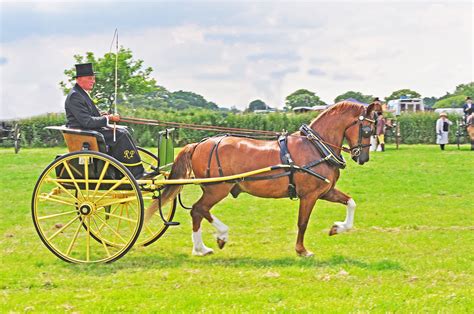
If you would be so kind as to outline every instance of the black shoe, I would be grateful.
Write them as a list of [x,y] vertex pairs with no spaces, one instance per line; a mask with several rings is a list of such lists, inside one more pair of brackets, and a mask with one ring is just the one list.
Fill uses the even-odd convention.
[[150,171],[152,172],[144,172],[139,176],[135,179],[139,180],[142,179],[140,180],[152,179],[158,175],[159,173],[155,171]]

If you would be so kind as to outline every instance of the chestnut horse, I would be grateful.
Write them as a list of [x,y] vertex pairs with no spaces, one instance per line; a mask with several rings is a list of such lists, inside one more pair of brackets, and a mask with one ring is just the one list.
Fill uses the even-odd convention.
[[467,124],[466,128],[468,135],[470,139],[471,145],[471,150],[474,150],[474,113],[473,113],[466,119],[467,121],[466,125]]
[[[231,136],[210,138],[201,142],[187,145],[178,155],[171,170],[170,179],[189,178],[193,172],[196,178],[228,176],[280,164],[280,148],[277,141],[261,140]],[[304,247],[304,236],[313,207],[318,199],[340,203],[346,205],[346,219],[342,222],[335,222],[330,232],[330,236],[352,229],[356,204],[351,197],[335,188],[340,173],[338,167],[325,161],[312,163],[325,157],[304,134],[300,131],[287,136],[287,146],[295,165],[302,167],[308,164],[311,171],[329,179],[327,182],[307,172],[299,171],[294,173],[293,179],[299,201],[298,232],[295,249],[298,255],[307,257],[314,255]],[[309,127],[320,136],[321,141],[332,148],[333,155],[337,156],[339,161],[345,162],[340,154],[344,138],[349,144],[352,159],[361,165],[369,160],[370,136],[374,129],[374,117],[376,112],[382,112],[381,103],[373,103],[367,107],[352,102],[341,102],[324,111],[310,123]],[[193,225],[193,255],[203,256],[214,252],[203,243],[201,232],[201,222],[204,217],[217,229],[217,242],[221,249],[228,240],[228,227],[210,213],[211,208],[226,197],[230,193],[235,196],[242,191],[255,196],[267,198],[284,198],[289,196],[289,176],[277,176],[276,178],[253,181],[237,181],[200,185],[203,193],[199,200],[192,206],[191,214]],[[161,197],[161,205],[175,198],[182,189],[182,185],[167,185]],[[146,220],[159,208],[157,200],[147,209]],[[219,164],[215,158],[210,159],[212,152],[218,148]],[[283,174],[284,170],[272,170],[271,174]],[[217,171],[220,163],[221,171]]]

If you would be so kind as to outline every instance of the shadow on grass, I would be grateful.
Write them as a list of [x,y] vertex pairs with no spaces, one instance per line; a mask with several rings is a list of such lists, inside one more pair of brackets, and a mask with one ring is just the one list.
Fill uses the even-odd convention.
[[368,262],[350,258],[339,255],[334,255],[328,259],[324,260],[313,258],[308,258],[288,257],[275,259],[242,257],[236,258],[214,258],[210,257],[200,258],[195,257],[185,254],[179,254],[172,257],[155,256],[147,256],[127,257],[112,264],[88,265],[68,265],[76,271],[88,273],[92,275],[107,275],[119,271],[127,269],[131,271],[138,271],[151,268],[155,269],[184,268],[209,268],[217,267],[257,269],[264,268],[285,268],[290,267],[305,268],[309,269],[313,268],[334,267],[340,266],[355,267],[371,271],[399,271],[404,270],[398,262],[385,259],[373,262]]

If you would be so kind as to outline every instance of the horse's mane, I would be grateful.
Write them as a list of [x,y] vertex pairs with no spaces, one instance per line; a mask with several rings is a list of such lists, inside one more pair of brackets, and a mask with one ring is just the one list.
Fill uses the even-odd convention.
[[343,101],[336,104],[325,110],[314,119],[310,122],[310,127],[319,120],[327,116],[340,115],[349,111],[360,112],[362,105],[353,102],[347,101]]

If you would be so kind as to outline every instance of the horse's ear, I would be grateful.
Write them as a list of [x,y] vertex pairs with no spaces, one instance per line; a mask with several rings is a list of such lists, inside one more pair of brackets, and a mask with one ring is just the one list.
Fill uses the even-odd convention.
[[367,116],[372,117],[374,112],[382,112],[383,110],[382,106],[380,102],[377,101],[372,103],[367,107]]

